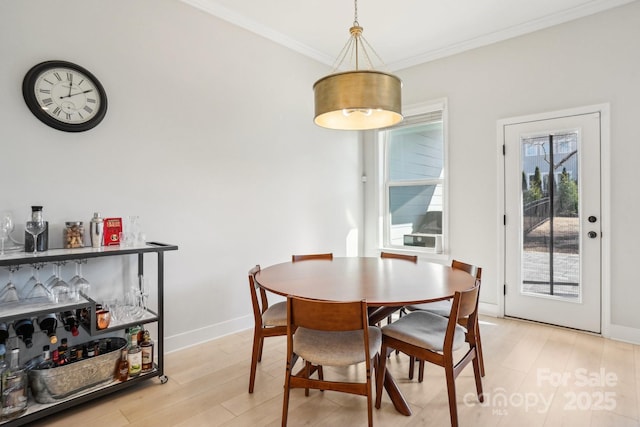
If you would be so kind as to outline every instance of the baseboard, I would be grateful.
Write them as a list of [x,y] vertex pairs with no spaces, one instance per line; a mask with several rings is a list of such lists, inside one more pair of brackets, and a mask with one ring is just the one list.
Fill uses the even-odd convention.
[[175,335],[165,337],[164,346],[165,344],[165,353],[169,353],[183,349],[209,341],[244,330],[254,327],[254,322],[253,315],[250,315],[203,327],[198,329]]
[[610,324],[607,329],[607,338],[638,345],[640,342],[640,329],[620,325]]
[[499,317],[500,315],[499,309],[497,304],[479,302],[478,307],[478,313],[481,315],[485,315],[493,317]]

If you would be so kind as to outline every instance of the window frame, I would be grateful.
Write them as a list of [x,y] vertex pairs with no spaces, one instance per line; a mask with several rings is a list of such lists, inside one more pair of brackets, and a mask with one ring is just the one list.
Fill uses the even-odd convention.
[[[449,170],[448,111],[446,98],[404,108],[405,120],[399,124],[391,127],[377,130],[375,137],[378,144],[379,174],[379,219],[378,245],[381,250],[389,249],[398,252],[416,253],[424,257],[440,259],[447,259],[449,251],[449,232],[448,228],[449,218]],[[436,252],[436,248],[391,244],[390,234],[390,209],[389,190],[391,186],[424,185],[442,184],[442,249]],[[443,156],[442,162],[444,171],[441,178],[434,178],[422,180],[389,181],[388,146],[389,131],[421,123],[417,117],[441,110],[442,118],[443,146],[442,150]]]

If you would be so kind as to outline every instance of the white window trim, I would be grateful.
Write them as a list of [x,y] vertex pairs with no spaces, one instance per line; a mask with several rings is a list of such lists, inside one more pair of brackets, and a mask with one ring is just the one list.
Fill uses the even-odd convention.
[[386,191],[385,179],[387,175],[385,157],[386,144],[376,135],[377,147],[378,179],[378,207],[379,211],[378,232],[378,242],[379,250],[390,250],[396,252],[414,254],[418,255],[422,258],[440,261],[448,260],[450,251],[449,244],[449,145],[448,118],[448,109],[447,98],[444,98],[403,107],[403,114],[406,118],[441,110],[443,123],[443,139],[444,166],[443,189],[444,207],[442,220],[443,234],[441,253],[436,253],[434,249],[418,247],[396,246],[388,245],[389,237],[386,233],[385,224],[389,224],[388,195]]

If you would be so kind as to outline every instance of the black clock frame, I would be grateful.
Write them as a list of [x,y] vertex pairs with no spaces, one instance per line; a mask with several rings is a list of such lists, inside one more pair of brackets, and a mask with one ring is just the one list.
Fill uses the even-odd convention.
[[[40,63],[31,68],[25,75],[22,86],[23,97],[30,111],[41,121],[47,125],[58,130],[69,132],[81,132],[89,130],[98,125],[105,117],[107,110],[107,98],[105,90],[99,80],[90,72],[83,67],[67,61],[55,60]],[[37,78],[44,72],[52,68],[59,68],[61,67],[72,69],[83,74],[92,81],[96,88],[100,97],[100,106],[95,116],[83,123],[77,124],[72,124],[59,121],[52,117],[43,110],[36,97],[34,89]]]

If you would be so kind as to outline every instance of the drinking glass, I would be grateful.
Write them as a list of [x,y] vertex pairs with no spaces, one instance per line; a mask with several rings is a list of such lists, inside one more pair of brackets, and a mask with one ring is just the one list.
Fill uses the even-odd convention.
[[49,289],[53,286],[58,279],[58,269],[56,264],[52,263],[51,265],[53,269],[52,272],[51,276],[44,282],[45,286]]
[[87,260],[77,259],[79,260],[75,260],[76,266],[76,274],[70,279],[68,283],[72,290],[72,292],[79,300],[81,294],[88,295],[90,287],[89,281],[83,277],[82,272],[82,264],[87,262]]
[[18,270],[19,266],[8,266],[9,274],[9,280],[7,284],[0,291],[0,304],[5,303],[13,303],[19,300],[18,292],[13,281],[13,275],[14,271]]
[[38,235],[42,233],[45,229],[46,225],[45,221],[42,219],[34,221],[31,214],[26,222],[25,230],[33,236],[34,244],[34,248],[33,255],[37,255],[37,239]]
[[49,289],[51,293],[53,299],[55,303],[66,301],[73,299],[73,292],[71,287],[62,278],[61,272],[62,266],[67,262],[61,261],[54,263],[57,267],[57,273],[56,280],[54,281]]
[[39,276],[39,271],[43,264],[32,264],[33,272],[33,276],[29,279],[28,284],[33,281],[34,283],[31,287],[25,286],[28,291],[25,299],[38,299],[45,298],[49,300],[51,299],[51,294],[44,284],[40,281]]
[[5,240],[9,237],[10,233],[13,229],[14,225],[12,216],[10,212],[2,212],[0,215],[0,239],[1,243],[0,252],[0,256],[3,256],[5,253]]

